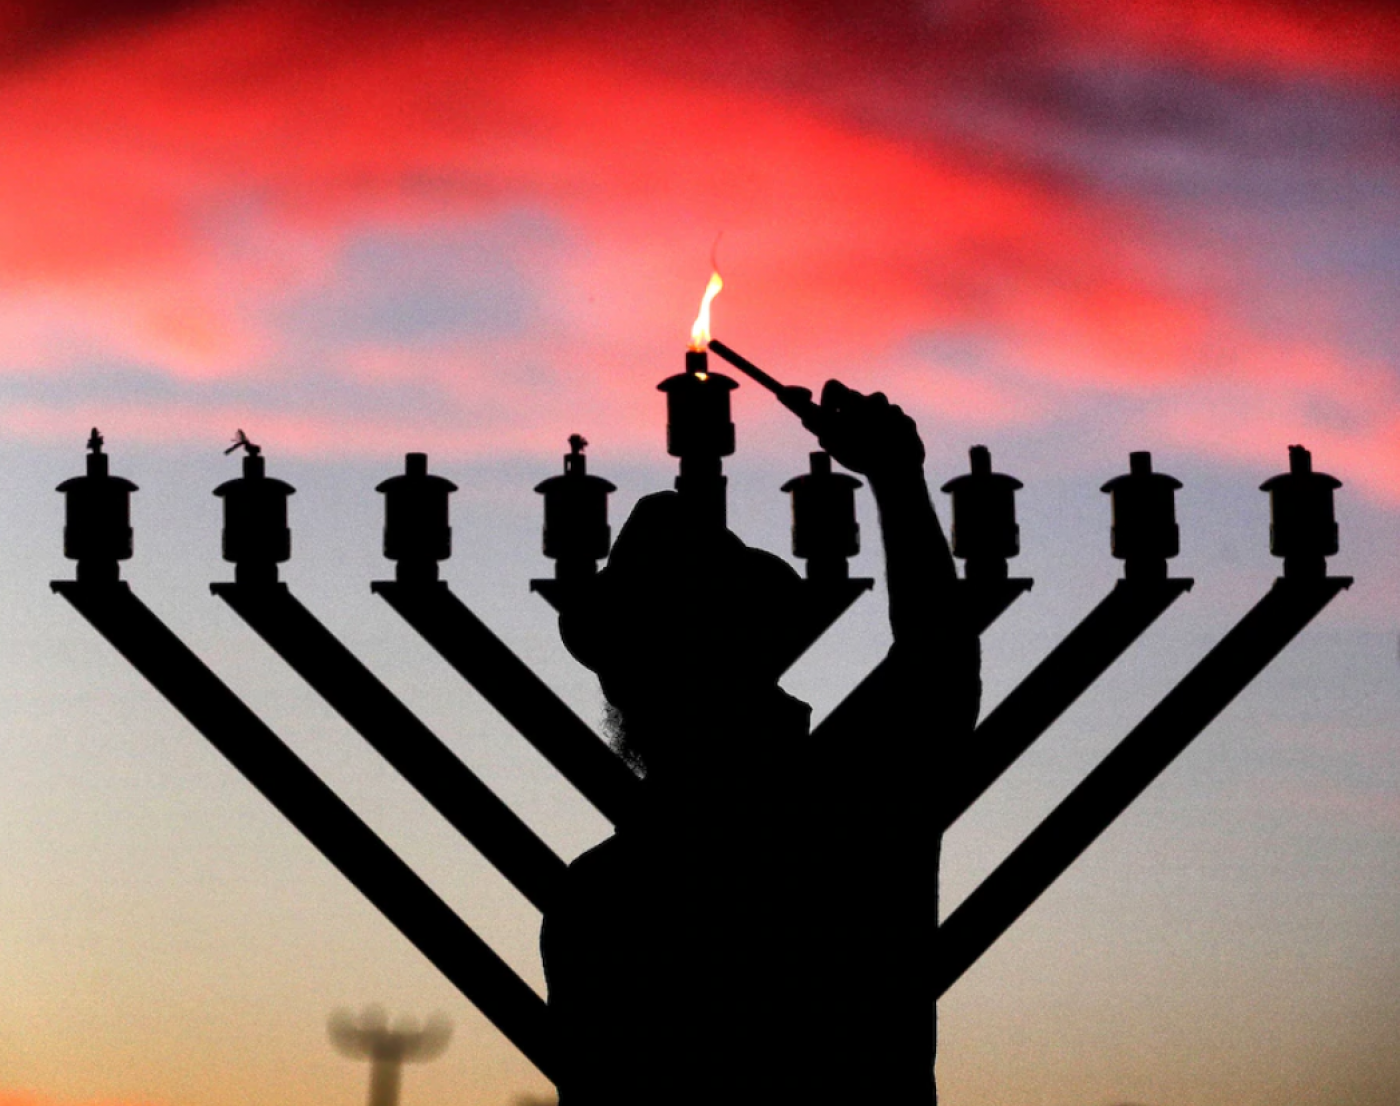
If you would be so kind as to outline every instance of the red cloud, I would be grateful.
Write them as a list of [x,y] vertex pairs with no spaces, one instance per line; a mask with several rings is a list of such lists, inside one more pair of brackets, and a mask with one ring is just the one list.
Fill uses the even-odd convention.
[[1326,3],[1286,0],[1136,0],[1103,5],[1092,0],[1057,0],[1046,6],[1046,17],[1064,24],[1070,35],[1091,49],[1125,48],[1175,63],[1288,76],[1304,75],[1393,84],[1400,75],[1400,15],[1392,4],[1377,2]]
[[[51,376],[95,360],[136,362],[193,384],[188,400],[13,403],[2,418],[12,432],[45,434],[102,417],[148,436],[212,435],[252,421],[247,404],[198,391],[198,381],[275,380],[298,363],[279,313],[288,302],[335,286],[345,244],[366,228],[478,227],[519,208],[544,213],[560,241],[515,241],[507,248],[540,304],[524,336],[393,348],[368,339],[310,352],[320,370],[351,380],[434,385],[473,420],[467,447],[460,424],[381,412],[290,411],[267,399],[255,414],[259,428],[308,449],[352,443],[375,452],[402,449],[405,435],[433,449],[537,449],[591,408],[617,442],[654,441],[654,379],[673,369],[705,277],[704,254],[719,227],[730,288],[716,305],[716,333],[813,378],[838,369],[861,384],[897,380],[912,406],[976,424],[1049,419],[1087,393],[1143,396],[1140,429],[1200,450],[1272,463],[1288,440],[1323,441],[1378,492],[1400,499],[1399,395],[1391,371],[1341,354],[1323,338],[1283,341],[1243,322],[1221,293],[1242,279],[1237,258],[1196,259],[1191,285],[1180,283],[1177,245],[1139,211],[945,138],[935,127],[908,132],[859,117],[859,108],[886,94],[915,110],[944,91],[936,71],[996,29],[921,31],[907,15],[848,29],[773,9],[741,20],[733,7],[666,18],[562,7],[550,17],[453,17],[365,6],[331,17],[318,4],[224,4],[153,21],[137,18],[38,52],[0,76],[0,132],[12,170],[0,178],[0,330],[11,368]],[[1045,34],[1138,49],[1223,58],[1228,28],[1202,5],[1143,1],[1113,30],[1081,6]],[[1324,56],[1341,23],[1238,0],[1229,10],[1256,21],[1293,61]],[[1006,367],[996,379],[912,353],[923,335],[976,334]],[[603,370],[617,383],[605,398],[593,373]],[[1341,71],[1367,69],[1343,50]]]

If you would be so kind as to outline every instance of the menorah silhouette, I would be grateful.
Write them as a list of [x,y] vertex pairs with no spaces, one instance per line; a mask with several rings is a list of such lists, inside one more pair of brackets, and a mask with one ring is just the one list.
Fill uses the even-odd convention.
[[[128,502],[137,485],[110,474],[101,436],[93,430],[85,473],[58,486],[67,497],[65,555],[76,562],[76,578],[51,584],[548,1077],[556,1072],[556,1051],[547,1007],[537,994],[129,589],[118,565],[133,554]],[[1339,548],[1332,496],[1340,481],[1312,469],[1309,451],[1291,445],[1288,471],[1263,482],[1271,503],[1270,551],[1283,559],[1283,573],[1243,617],[929,937],[937,945],[937,995],[945,992],[1352,579],[1327,575],[1326,558]],[[268,476],[263,455],[240,431],[243,473],[214,490],[224,501],[223,557],[235,565],[234,581],[210,587],[538,908],[548,906],[566,865],[278,580],[278,565],[290,559],[289,484]],[[377,485],[385,503],[384,554],[396,563],[395,579],[370,585],[603,815],[616,823],[634,803],[640,782],[624,762],[439,579],[439,563],[450,556],[449,479],[428,472],[426,454],[409,453],[404,472]],[[1150,453],[1131,453],[1129,471],[1105,483],[1112,507],[1111,553],[1123,562],[1122,579],[1016,688],[984,716],[941,787],[945,827],[952,824],[1194,581],[1167,574],[1180,545],[1173,498],[1181,482],[1153,470]],[[848,560],[859,548],[853,477],[832,471],[828,455],[810,456],[810,471],[783,485],[792,500],[794,555],[806,562],[806,611],[788,631],[788,663],[800,657],[873,582],[849,577]],[[960,582],[980,633],[1031,587],[1031,580],[1011,578],[1007,562],[1019,553],[1014,477],[993,471],[989,450],[975,445],[969,472],[950,480],[953,551],[966,565]],[[688,352],[685,372],[666,378],[668,452],[680,462],[675,488],[692,509],[723,523],[727,493],[722,461],[736,446],[729,399],[736,381],[709,370],[704,349]],[[614,485],[587,471],[583,438],[574,435],[562,472],[536,486],[544,501],[544,553],[555,562],[554,576],[529,585],[558,610],[585,595],[611,545],[606,500]],[[859,734],[868,705],[882,693],[879,665],[818,727],[816,738]],[[811,394],[783,387],[716,342],[713,347],[797,410]]]

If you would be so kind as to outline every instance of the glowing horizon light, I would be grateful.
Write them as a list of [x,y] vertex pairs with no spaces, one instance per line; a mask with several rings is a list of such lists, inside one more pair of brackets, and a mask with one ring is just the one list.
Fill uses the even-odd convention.
[[710,337],[710,309],[712,301],[723,287],[722,279],[717,270],[712,273],[704,293],[699,311],[691,330],[689,349],[698,352],[706,350]]

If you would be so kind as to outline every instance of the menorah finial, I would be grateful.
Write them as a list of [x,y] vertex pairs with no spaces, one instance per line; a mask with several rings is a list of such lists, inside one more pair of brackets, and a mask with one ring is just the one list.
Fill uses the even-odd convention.
[[1129,473],[1115,477],[1104,484],[1101,490],[1111,496],[1112,523],[1111,534],[1111,550],[1114,556],[1124,561],[1124,576],[1128,579],[1165,579],[1167,575],[1167,560],[1178,555],[1180,547],[1179,530],[1176,521],[1174,495],[1182,486],[1181,481],[1164,473],[1154,472],[1150,451],[1134,451],[1129,456]]
[[239,429],[233,445],[223,451],[226,456],[240,448],[245,449],[241,477],[223,482],[212,492],[224,500],[223,558],[235,564],[235,579],[241,583],[275,584],[278,578],[278,565],[291,557],[291,534],[288,524],[287,498],[296,491],[289,483],[266,476],[266,460],[259,446],[250,441],[243,430]]
[[722,374],[709,372],[706,349],[702,346],[686,350],[684,371],[666,378],[657,386],[667,397],[667,452],[679,460],[679,472],[674,485],[685,502],[709,524],[723,527],[726,522],[726,478],[723,473],[723,458],[735,452],[735,428],[732,418],[730,393],[738,386],[733,379]]
[[849,576],[848,558],[859,553],[859,526],[856,519],[855,490],[863,485],[849,474],[832,472],[830,455],[822,450],[809,453],[810,471],[784,483],[780,489],[792,496],[792,538],[794,555],[807,561],[807,578],[817,580],[846,580]]
[[420,1026],[414,1019],[400,1019],[391,1028],[383,1007],[373,1005],[366,1008],[357,1019],[349,1011],[339,1010],[332,1014],[328,1023],[329,1035],[334,1045],[348,1057],[371,1060],[371,1074],[368,1106],[396,1106],[401,1082],[401,1066],[408,1062],[422,1062],[436,1058],[445,1048],[451,1036],[451,1024],[443,1015],[433,1015]]
[[452,551],[449,496],[458,486],[446,478],[428,473],[427,453],[413,452],[405,455],[405,471],[379,483],[375,489],[384,496],[385,517],[383,551],[386,557],[396,562],[396,579],[403,583],[432,584],[439,580],[438,562],[449,558]]
[[941,488],[952,497],[952,517],[949,540],[953,554],[965,562],[967,579],[971,581],[1005,581],[1008,577],[1008,560],[1019,555],[1019,528],[1016,521],[1015,493],[1024,486],[1016,477],[993,471],[990,450],[984,445],[974,445],[969,450],[969,472],[950,479]]
[[586,438],[575,432],[568,437],[570,453],[564,456],[563,474],[550,477],[537,485],[535,491],[543,496],[545,517],[543,547],[544,554],[556,562],[556,579],[572,582],[590,578],[596,573],[598,560],[607,556],[611,545],[611,531],[607,521],[608,495],[617,489],[613,483],[587,472]]
[[1335,517],[1334,492],[1343,485],[1336,477],[1313,470],[1311,453],[1303,445],[1289,445],[1289,471],[1272,477],[1261,485],[1261,490],[1269,492],[1271,509],[1270,544],[1271,552],[1284,560],[1283,573],[1285,577],[1319,579],[1327,577],[1326,558],[1337,553],[1339,548],[1338,524]]
[[65,480],[56,489],[65,495],[64,554],[77,562],[77,579],[90,582],[119,580],[118,562],[132,557],[133,534],[130,521],[130,494],[138,488],[132,481],[109,474],[109,456],[102,451],[103,437],[95,426],[88,440],[84,475]]

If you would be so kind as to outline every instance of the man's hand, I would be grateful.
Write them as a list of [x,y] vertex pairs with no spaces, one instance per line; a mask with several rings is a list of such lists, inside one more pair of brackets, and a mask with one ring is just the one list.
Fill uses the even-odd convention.
[[816,434],[821,446],[846,468],[875,479],[890,475],[910,473],[922,474],[925,450],[914,421],[881,392],[865,395],[831,379],[824,386],[820,405],[803,423]]

